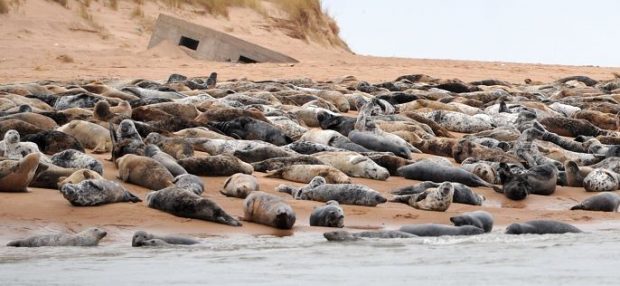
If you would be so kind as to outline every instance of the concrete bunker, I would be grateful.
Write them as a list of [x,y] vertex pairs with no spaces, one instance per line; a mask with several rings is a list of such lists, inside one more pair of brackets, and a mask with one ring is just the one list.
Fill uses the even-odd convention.
[[293,58],[283,54],[243,40],[225,33],[179,19],[168,15],[160,14],[156,22],[154,30],[149,43],[148,48],[152,48],[162,41],[166,40],[177,45],[185,47],[184,51],[192,57],[198,59],[217,61],[248,63],[258,63],[267,62],[282,63],[299,62]]

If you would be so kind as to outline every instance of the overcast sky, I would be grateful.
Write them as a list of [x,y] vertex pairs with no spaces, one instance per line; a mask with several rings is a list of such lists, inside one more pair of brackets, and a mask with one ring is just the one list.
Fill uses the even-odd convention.
[[462,59],[557,64],[611,66],[620,67],[620,1],[608,0],[579,1],[575,0],[507,0],[503,1],[485,0],[344,0],[322,0],[329,13],[335,17],[341,29],[341,35],[355,53],[367,55],[443,59]]

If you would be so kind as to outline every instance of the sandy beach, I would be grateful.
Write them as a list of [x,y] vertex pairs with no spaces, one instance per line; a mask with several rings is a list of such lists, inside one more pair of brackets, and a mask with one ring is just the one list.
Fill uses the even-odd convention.
[[[292,56],[301,62],[293,64],[243,64],[200,61],[192,59],[172,43],[164,43],[151,50],[146,50],[150,32],[144,22],[151,21],[166,6],[149,2],[143,5],[143,18],[130,16],[135,3],[122,1],[118,10],[112,12],[100,2],[93,2],[90,8],[94,21],[103,25],[104,32],[91,30],[91,23],[75,13],[77,5],[68,10],[50,1],[26,1],[13,13],[0,16],[0,29],[3,35],[0,39],[0,84],[46,80],[67,81],[80,79],[114,81],[125,81],[138,78],[163,81],[173,72],[189,76],[205,76],[216,71],[221,81],[244,78],[255,80],[308,78],[317,81],[335,80],[351,75],[374,84],[392,80],[402,75],[420,73],[443,79],[457,78],[466,81],[494,78],[520,84],[527,78],[537,81],[549,82],[566,76],[585,75],[595,79],[611,79],[618,68],[423,59],[383,58],[357,55],[338,49],[288,38],[279,30],[260,28],[268,24],[261,16],[248,9],[231,8],[229,18],[205,17],[187,10],[171,11],[178,16],[185,16],[191,21],[212,27]],[[283,197],[295,210],[297,222],[292,230],[286,231],[247,222],[240,228],[203,221],[178,217],[146,207],[144,203],[121,203],[92,207],[72,207],[57,190],[30,188],[28,193],[0,193],[0,243],[27,235],[69,230],[76,231],[92,226],[104,227],[109,234],[105,241],[117,241],[138,230],[185,234],[200,237],[242,234],[263,235],[288,235],[301,232],[325,232],[327,228],[309,227],[309,217],[313,208],[322,204],[317,202],[296,200],[273,189],[280,184],[302,185],[278,179],[265,178],[265,173],[255,172],[262,190]],[[536,219],[554,219],[577,225],[585,229],[605,229],[615,224],[620,215],[616,213],[569,211],[570,207],[592,195],[581,188],[559,187],[552,196],[531,195],[526,201],[511,201],[487,187],[472,188],[487,198],[481,207],[453,203],[446,212],[421,211],[404,204],[386,203],[375,207],[343,206],[346,216],[344,229],[395,229],[404,224],[423,223],[450,224],[449,217],[467,211],[482,209],[494,214],[497,229],[514,222]],[[243,216],[242,199],[224,197],[219,192],[226,177],[203,177],[206,188],[203,196],[213,200],[231,215],[238,217]],[[393,176],[386,181],[353,178],[353,182],[366,185],[389,197],[391,189],[419,183],[415,181]],[[107,154],[90,154],[104,163],[104,178],[118,181],[118,171]],[[131,192],[143,199],[148,189],[125,183]],[[429,155],[414,154],[414,160]],[[61,55],[69,56],[71,61],[62,60]],[[50,15],[64,15],[63,20]]]

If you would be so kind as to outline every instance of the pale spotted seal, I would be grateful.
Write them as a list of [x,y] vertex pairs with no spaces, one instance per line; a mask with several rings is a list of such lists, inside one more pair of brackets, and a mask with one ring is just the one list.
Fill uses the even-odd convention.
[[619,189],[620,183],[620,175],[613,171],[606,169],[598,168],[591,171],[583,180],[583,185],[586,191],[591,192],[602,192],[615,191]]
[[325,178],[318,176],[312,179],[309,184],[301,188],[297,188],[285,185],[281,185],[276,188],[277,191],[291,194],[295,199],[302,200],[312,200],[321,202],[336,201],[341,204],[369,206],[375,206],[388,201],[380,193],[364,185],[344,183],[345,184],[328,184]]
[[309,183],[314,177],[319,176],[324,177],[328,183],[337,184],[347,184],[351,183],[351,179],[343,172],[333,167],[325,165],[291,165],[280,169],[272,171],[270,171],[266,177],[279,178],[295,182],[305,183]]
[[24,239],[16,240],[9,242],[6,246],[21,247],[31,247],[54,246],[97,246],[100,240],[106,236],[107,232],[99,228],[90,228],[76,234],[56,234],[32,236]]
[[260,186],[256,177],[247,174],[237,173],[226,179],[224,185],[220,191],[225,196],[241,198],[245,198],[252,192],[260,190]]
[[57,153],[50,158],[52,164],[65,168],[86,169],[92,170],[100,174],[103,174],[103,164],[99,161],[92,157],[77,150],[69,149],[64,151]]
[[139,197],[129,192],[125,187],[118,183],[110,180],[100,179],[89,179],[76,184],[64,184],[60,189],[61,194],[62,192],[64,198],[68,200],[73,206],[92,206],[120,202],[130,202],[134,203],[143,201]]
[[387,180],[389,173],[386,169],[377,164],[371,159],[353,152],[320,152],[312,155],[323,162],[336,168],[343,172],[349,176],[354,177],[366,178],[378,180]]
[[421,193],[412,195],[398,196],[393,199],[394,202],[400,202],[408,204],[416,209],[445,212],[448,209],[453,200],[454,188],[450,182],[444,182],[439,187],[426,189]]

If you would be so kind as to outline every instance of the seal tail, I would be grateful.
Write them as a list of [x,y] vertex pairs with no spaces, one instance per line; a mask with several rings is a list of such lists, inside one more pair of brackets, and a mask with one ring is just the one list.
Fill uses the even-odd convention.
[[291,186],[282,184],[276,187],[276,189],[277,192],[288,193],[286,194],[292,195],[295,190],[295,188]]
[[278,169],[280,170],[275,170],[267,172],[267,175],[264,177],[275,178],[282,178],[283,169]]
[[415,195],[396,195],[398,196],[394,196],[391,200],[390,198],[389,202],[393,202],[400,203],[408,204],[409,200]]
[[142,199],[141,199],[137,196],[129,192],[127,192],[127,196],[129,197],[126,199],[130,202],[135,203],[142,202]]
[[20,247],[21,245],[20,246],[20,241],[18,240],[13,240],[15,241],[11,241],[5,246],[14,247]]

